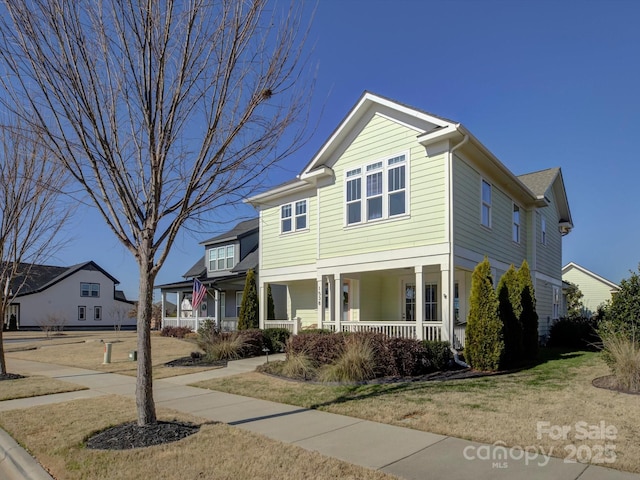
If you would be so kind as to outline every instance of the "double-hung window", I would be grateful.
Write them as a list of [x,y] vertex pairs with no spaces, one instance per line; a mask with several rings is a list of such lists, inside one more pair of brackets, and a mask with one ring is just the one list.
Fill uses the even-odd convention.
[[[406,155],[403,154],[372,163],[365,166],[347,171],[345,181],[346,224],[351,225],[399,216],[407,213],[406,172],[407,166]],[[364,182],[364,196],[362,191]]]
[[214,247],[209,250],[209,270],[214,271],[227,270],[233,268],[235,259],[235,245],[228,245],[221,247]]
[[437,319],[438,298],[437,295],[437,284],[425,284],[425,321],[436,321]]
[[491,228],[491,221],[492,199],[492,187],[489,183],[482,179],[481,206],[481,221],[484,226]]
[[96,297],[96,298],[100,296],[100,283],[91,283],[81,282],[80,286],[81,288],[81,297]]
[[513,208],[512,231],[512,240],[517,243],[520,243],[520,207],[513,203]]
[[287,204],[281,206],[281,233],[285,233],[307,229],[308,224],[308,220],[307,216],[308,212],[308,203],[306,199]]
[[102,311],[101,306],[95,306],[94,309],[94,320],[97,321],[101,321],[102,319]]
[[83,321],[86,320],[86,306],[78,306],[78,319],[79,321]]

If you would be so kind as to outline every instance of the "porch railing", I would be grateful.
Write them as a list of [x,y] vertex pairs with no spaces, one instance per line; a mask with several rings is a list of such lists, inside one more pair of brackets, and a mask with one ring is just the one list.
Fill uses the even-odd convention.
[[301,328],[301,318],[296,318],[292,320],[265,320],[265,328],[282,328],[286,329],[293,334],[297,334]]
[[453,347],[457,349],[461,349],[465,347],[465,325],[454,325],[454,336]]
[[[195,332],[208,320],[215,322],[215,318],[209,317],[198,317],[197,319],[194,317],[164,317],[162,323],[162,327],[187,327]],[[234,331],[237,327],[237,319],[222,319],[222,331]]]
[[440,341],[442,338],[442,322],[423,322],[423,339],[433,341]]

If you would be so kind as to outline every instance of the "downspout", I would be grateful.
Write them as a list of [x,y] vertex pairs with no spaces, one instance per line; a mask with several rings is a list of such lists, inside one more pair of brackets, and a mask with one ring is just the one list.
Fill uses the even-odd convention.
[[449,266],[450,272],[449,285],[447,286],[449,299],[449,320],[450,336],[451,342],[450,347],[452,351],[455,363],[464,368],[469,368],[469,365],[459,359],[459,354],[454,344],[454,329],[453,300],[455,280],[454,248],[453,195],[453,168],[454,152],[469,141],[469,135],[465,134],[463,139],[449,151],[448,173],[449,181],[449,190],[448,194],[449,212]]

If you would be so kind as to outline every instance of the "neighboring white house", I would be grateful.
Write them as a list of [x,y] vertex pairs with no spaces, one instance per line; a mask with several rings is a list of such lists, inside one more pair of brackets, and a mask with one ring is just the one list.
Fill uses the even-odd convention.
[[30,267],[28,275],[17,278],[12,282],[11,292],[18,290],[15,298],[5,316],[4,323],[7,329],[34,329],[41,328],[46,325],[74,329],[107,329],[119,325],[123,328],[135,328],[136,319],[128,316],[134,303],[127,300],[123,292],[116,289],[117,280],[93,261],[84,263],[68,267],[44,265],[34,265]]
[[619,291],[618,285],[573,262],[570,262],[562,268],[562,280],[577,285],[582,294],[583,312],[584,316],[590,317],[596,312],[598,307],[611,299],[613,294]]

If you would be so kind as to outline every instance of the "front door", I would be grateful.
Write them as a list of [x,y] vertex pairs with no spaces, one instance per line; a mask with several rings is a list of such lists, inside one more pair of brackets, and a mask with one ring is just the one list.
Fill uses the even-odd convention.
[[8,306],[8,307],[5,313],[4,325],[4,329],[13,331],[18,330],[19,326],[19,320],[20,304],[12,304]]

